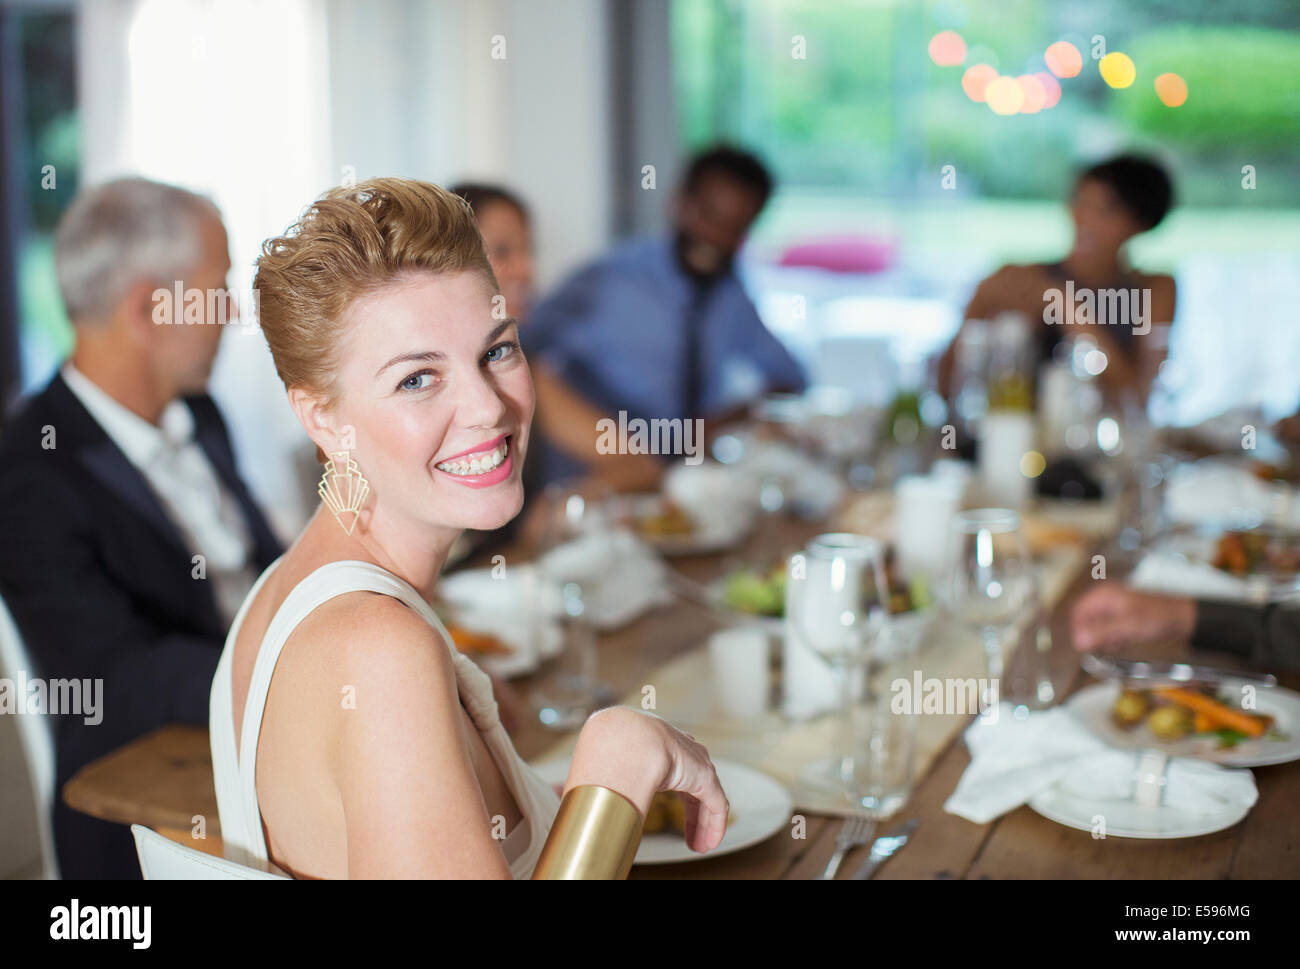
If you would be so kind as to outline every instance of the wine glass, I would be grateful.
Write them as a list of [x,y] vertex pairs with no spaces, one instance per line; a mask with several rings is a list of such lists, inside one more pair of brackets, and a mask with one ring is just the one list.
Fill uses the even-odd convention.
[[[989,678],[980,695],[981,711],[995,711],[1005,678],[1006,666],[1004,651],[1009,632],[1024,615],[1035,615],[1038,598],[1037,584],[1018,513],[1010,509],[987,508],[967,511],[957,515],[952,526],[952,550],[946,592],[949,607],[958,620],[982,636]],[[1016,699],[1014,690],[1009,690],[1009,698]]]
[[834,533],[816,536],[801,554],[791,559],[788,600],[790,627],[798,642],[828,666],[835,682],[838,701],[836,756],[810,765],[804,779],[822,790],[835,790],[860,804],[861,770],[855,760],[855,742],[853,694],[857,680],[874,647],[888,634],[889,620],[883,546],[877,539],[846,533]]
[[534,612],[534,630],[541,656],[545,624],[552,618],[558,619],[563,637],[560,652],[549,665],[533,698],[543,725],[562,730],[578,728],[599,706],[611,700],[614,691],[597,679],[598,658],[596,636],[590,617],[593,606],[599,604],[599,582],[615,565],[613,548],[607,540],[610,524],[607,512],[607,489],[591,483],[574,486],[560,483],[546,488],[541,500],[536,589],[541,600]]

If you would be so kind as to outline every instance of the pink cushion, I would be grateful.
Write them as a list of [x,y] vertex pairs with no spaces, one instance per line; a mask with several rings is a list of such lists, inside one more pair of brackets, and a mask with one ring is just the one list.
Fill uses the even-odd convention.
[[892,239],[862,236],[829,236],[790,245],[779,260],[781,266],[822,268],[833,272],[854,273],[871,273],[884,271],[892,266],[896,252],[895,245]]

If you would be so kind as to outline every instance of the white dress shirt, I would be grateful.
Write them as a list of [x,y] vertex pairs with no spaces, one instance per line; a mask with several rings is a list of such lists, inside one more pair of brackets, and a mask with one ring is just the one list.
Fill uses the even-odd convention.
[[144,476],[192,554],[203,555],[206,579],[212,582],[218,610],[229,626],[256,578],[251,556],[252,540],[237,499],[225,488],[204,451],[194,439],[194,419],[188,407],[182,400],[173,400],[165,407],[157,427],[138,416],[103,391],[68,362],[60,371],[65,383],[117,447]]

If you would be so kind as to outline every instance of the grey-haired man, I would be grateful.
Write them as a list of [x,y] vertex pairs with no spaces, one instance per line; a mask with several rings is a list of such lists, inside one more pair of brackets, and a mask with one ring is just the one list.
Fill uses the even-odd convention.
[[[56,235],[55,256],[60,290],[75,331],[75,350],[46,387],[21,404],[0,435],[0,586],[27,646],[35,677],[102,680],[102,721],[93,725],[76,716],[53,716],[59,789],[81,766],[168,722],[207,723],[210,686],[229,622],[257,574],[281,553],[279,544],[239,475],[226,426],[205,388],[226,322],[235,318],[225,292],[230,260],[221,216],[210,202],[186,190],[129,177],[87,189],[65,211]],[[67,878],[139,878],[129,830],[75,813],[58,800],[53,815],[60,872]],[[184,308],[173,305],[176,292],[199,295]]]

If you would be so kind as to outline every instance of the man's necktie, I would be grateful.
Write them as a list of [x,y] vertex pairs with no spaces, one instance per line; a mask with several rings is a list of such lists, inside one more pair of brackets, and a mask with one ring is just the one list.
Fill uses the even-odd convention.
[[682,418],[689,419],[701,417],[705,376],[703,354],[705,314],[711,289],[708,285],[694,281],[691,301],[687,309],[684,324],[684,345]]

